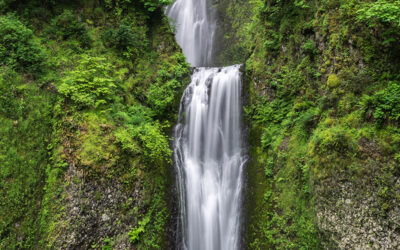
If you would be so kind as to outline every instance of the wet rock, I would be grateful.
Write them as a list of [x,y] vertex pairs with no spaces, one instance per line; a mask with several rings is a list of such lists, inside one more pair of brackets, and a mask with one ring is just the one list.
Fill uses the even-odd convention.
[[92,245],[102,246],[106,237],[114,240],[113,249],[132,249],[128,234],[133,225],[136,225],[135,216],[131,214],[135,206],[139,206],[138,202],[143,194],[140,190],[126,191],[121,184],[114,180],[87,180],[83,177],[83,173],[75,165],[71,164],[66,172],[64,179],[66,183],[62,195],[61,206],[65,207],[65,211],[55,223],[60,227],[56,232],[63,232],[52,235],[55,239],[54,246],[57,249],[91,249]]
[[102,217],[102,221],[105,222],[110,220],[110,218],[111,217],[107,216],[107,214],[103,214]]
[[355,183],[349,180],[333,181],[317,184],[315,188],[317,224],[321,232],[328,237],[325,247],[328,248],[334,246],[339,249],[400,249],[400,234],[399,230],[400,212],[400,207],[398,203],[390,207],[386,215],[382,215],[378,194],[378,186],[370,180],[376,176],[373,174],[363,180],[363,183]]

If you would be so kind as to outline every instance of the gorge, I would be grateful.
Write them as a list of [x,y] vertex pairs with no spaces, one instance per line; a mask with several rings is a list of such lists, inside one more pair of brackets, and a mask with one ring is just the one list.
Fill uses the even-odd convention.
[[250,0],[56,0],[0,0],[0,249],[360,249],[400,249],[400,43],[400,2],[396,0]]

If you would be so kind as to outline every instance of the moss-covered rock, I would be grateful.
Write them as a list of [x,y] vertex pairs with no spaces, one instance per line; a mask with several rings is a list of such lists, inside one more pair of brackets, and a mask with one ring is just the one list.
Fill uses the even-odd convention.
[[336,74],[330,74],[328,77],[328,78],[326,83],[328,87],[332,89],[336,88],[340,86],[341,82],[339,78]]

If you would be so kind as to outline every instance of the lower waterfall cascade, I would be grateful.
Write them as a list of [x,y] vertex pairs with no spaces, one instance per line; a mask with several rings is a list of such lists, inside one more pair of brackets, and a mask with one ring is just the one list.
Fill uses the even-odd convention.
[[245,161],[243,150],[241,131],[241,78],[240,65],[219,68],[196,68],[192,76],[191,82],[185,91],[182,97],[178,124],[175,130],[175,158],[180,205],[179,229],[182,239],[179,245],[181,249],[206,250],[233,250],[238,249],[239,245],[241,199],[243,182],[243,168]]

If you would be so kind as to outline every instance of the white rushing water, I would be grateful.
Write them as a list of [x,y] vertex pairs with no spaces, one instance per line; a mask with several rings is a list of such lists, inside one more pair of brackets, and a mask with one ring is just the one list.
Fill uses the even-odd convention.
[[193,74],[191,83],[185,91],[181,101],[180,120],[175,132],[176,137],[175,154],[176,163],[178,170],[178,180],[180,189],[181,211],[181,229],[184,249],[205,250],[234,250],[238,248],[240,221],[240,211],[242,184],[242,175],[244,160],[242,152],[241,133],[241,76],[238,65],[221,68],[197,68]]
[[167,8],[167,15],[174,20],[176,29],[176,39],[178,43],[182,48],[184,54],[191,65],[195,67],[204,66],[209,66],[212,61],[213,49],[213,43],[216,24],[212,13],[208,7],[206,0],[176,0],[172,5]]
[[[190,84],[185,91],[182,97],[178,124],[175,129],[175,147],[174,151],[179,193],[180,210],[178,234],[178,248],[192,250],[235,250],[239,248],[242,186],[243,184],[242,175],[245,159],[242,148],[241,123],[241,81],[240,64],[228,67],[216,68],[197,67],[194,71]],[[175,22],[177,31],[176,38],[189,62],[194,66],[210,66],[212,62],[212,52],[215,28],[215,21],[209,13],[206,0],[177,0],[167,9],[167,13]]]

